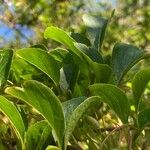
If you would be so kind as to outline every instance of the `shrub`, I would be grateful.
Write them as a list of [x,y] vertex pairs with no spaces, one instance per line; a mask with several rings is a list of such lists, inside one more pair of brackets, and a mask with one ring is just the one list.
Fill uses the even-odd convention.
[[[69,34],[61,29],[52,26],[47,28],[44,33],[44,37],[55,41],[65,46],[48,51],[43,45],[36,45],[29,48],[25,48],[14,51],[10,50],[2,50],[0,53],[0,71],[1,69],[0,78],[1,92],[0,101],[1,117],[4,123],[1,123],[1,135],[0,144],[1,148],[32,150],[35,149],[41,150],[45,149],[47,150],[58,149],[62,150],[71,149],[89,149],[94,150],[98,149],[121,148],[138,148],[139,146],[143,148],[148,148],[150,114],[150,106],[146,100],[142,96],[146,87],[149,88],[147,84],[150,79],[150,68],[148,67],[137,72],[137,68],[130,69],[141,60],[149,58],[150,54],[132,45],[123,43],[116,43],[112,51],[112,55],[105,55],[102,49],[102,45],[106,28],[109,20],[98,16],[86,15],[83,17],[86,27],[86,32],[84,36],[78,33],[73,33]],[[135,74],[133,78],[131,74]],[[142,138],[145,140],[140,140]]]

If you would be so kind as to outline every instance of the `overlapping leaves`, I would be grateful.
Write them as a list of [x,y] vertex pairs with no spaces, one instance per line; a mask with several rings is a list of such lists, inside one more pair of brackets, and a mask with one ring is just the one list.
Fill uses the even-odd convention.
[[62,146],[62,142],[64,133],[64,126],[65,128],[64,121],[64,117],[63,112],[60,101],[52,91],[52,90],[47,87],[41,83],[40,83],[36,81],[27,81],[23,86],[23,88],[15,87],[11,87],[6,89],[6,93],[7,93],[17,98],[22,100],[26,103],[30,105],[36,109],[45,119],[47,119],[53,130],[55,131],[58,143],[60,147]]

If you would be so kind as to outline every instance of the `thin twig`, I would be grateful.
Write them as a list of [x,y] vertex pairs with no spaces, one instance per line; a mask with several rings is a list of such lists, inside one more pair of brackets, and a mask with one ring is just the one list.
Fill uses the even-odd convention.
[[125,124],[125,125],[120,126],[113,129],[106,137],[101,144],[100,148],[101,150],[103,146],[107,139],[116,131],[118,131],[122,129],[127,126],[129,126]]

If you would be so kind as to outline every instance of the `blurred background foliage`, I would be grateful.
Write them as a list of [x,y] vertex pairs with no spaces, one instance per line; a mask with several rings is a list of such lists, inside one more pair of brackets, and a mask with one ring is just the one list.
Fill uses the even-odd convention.
[[[91,13],[105,17],[110,17],[112,10],[115,9],[115,13],[110,22],[106,33],[105,40],[103,47],[103,50],[107,51],[112,50],[112,48],[115,43],[120,41],[133,44],[146,50],[150,50],[150,20],[150,0],[74,0],[25,0],[1,0],[0,3],[0,47],[8,48],[19,48],[35,44],[39,44],[43,43],[47,45],[43,38],[43,32],[47,26],[54,25],[63,28],[64,30],[84,33],[84,26],[82,20],[83,14],[87,13]],[[49,45],[49,49],[53,46]]]

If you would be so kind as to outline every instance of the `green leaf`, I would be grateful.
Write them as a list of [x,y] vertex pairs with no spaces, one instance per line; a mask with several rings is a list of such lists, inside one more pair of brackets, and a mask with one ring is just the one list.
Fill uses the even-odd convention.
[[29,105],[33,107],[47,120],[54,131],[55,131],[57,140],[60,147],[62,146],[62,142],[64,133],[64,117],[62,108],[61,104],[59,100],[53,92],[53,91],[46,86],[41,83],[36,81],[31,80],[29,81],[28,81],[23,84],[23,88],[16,87],[12,87],[6,88],[5,92],[23,101]]
[[13,55],[13,51],[11,50],[0,50],[0,87],[4,85],[6,83],[9,73],[12,60]]
[[60,71],[60,87],[63,89],[67,90],[69,89],[73,91],[74,89],[74,87],[76,83],[79,72],[79,68],[78,65],[72,64],[66,64],[68,65],[64,65],[64,66]]
[[86,15],[83,16],[83,20],[87,28],[87,31],[93,47],[98,51],[100,50],[102,45],[105,33],[106,28],[107,26],[108,20],[99,16],[86,14]]
[[0,111],[1,111],[7,116],[10,121],[11,125],[13,126],[14,130],[15,131],[18,138],[20,139],[22,146],[23,148],[23,143],[24,139],[23,141],[24,138],[25,128],[22,117],[21,116],[19,112],[15,106],[9,101],[4,97],[2,96],[0,96]]
[[127,98],[124,92],[122,91],[117,87],[113,85],[107,84],[96,84],[89,86],[89,88],[93,95],[99,96],[101,97],[101,101],[102,101],[109,105],[112,110],[117,114],[123,123],[128,123],[129,112],[130,110],[129,103]]
[[113,70],[117,83],[119,83],[123,77],[129,70],[130,69],[134,66],[137,62],[146,57],[148,57],[146,53],[142,50],[134,46],[127,44],[122,43],[118,43],[114,46],[112,56],[112,64]]
[[44,36],[46,39],[49,38],[54,40],[60,43],[65,45],[66,46],[74,53],[78,56],[80,57],[79,51],[78,51],[74,45],[75,40],[72,38],[64,31],[59,28],[51,26],[51,27],[46,28],[45,33],[44,31]]
[[140,98],[141,98],[142,94],[143,93],[145,88],[146,88],[146,86],[150,80],[150,67],[146,68],[138,72],[134,77],[132,83],[132,89],[134,97],[136,109],[138,107]]
[[10,75],[10,78],[12,78],[13,83],[16,82],[20,83],[22,79],[27,80],[32,79],[32,76],[35,74],[36,68],[34,67],[30,64],[24,60],[18,57],[15,57],[13,60],[11,67],[11,71],[12,71]]
[[[84,100],[84,97],[82,100],[82,98],[80,99],[79,97],[79,103],[77,105],[73,102],[75,99],[70,101],[72,101],[71,103],[73,103],[72,106],[73,104],[73,110],[71,116],[70,114],[68,118],[67,116],[66,127],[65,131],[64,146],[65,148],[63,149],[66,149],[67,145],[68,142],[70,137],[76,126],[79,120],[87,110],[88,108],[93,106],[95,102],[96,102],[100,99],[98,97],[94,96],[89,98],[88,98]],[[81,103],[80,103],[83,99],[84,101]],[[70,104],[68,104],[70,105],[72,104]]]
[[112,71],[110,67],[106,64],[101,64],[94,62],[93,65],[93,69],[95,76],[95,83],[107,83],[110,79],[112,75]]
[[90,39],[88,39],[82,35],[78,33],[71,33],[71,37],[78,43],[81,43],[86,45],[87,46],[91,46],[91,44],[89,40]]
[[51,129],[47,121],[43,120],[45,121],[41,121],[36,123],[30,127],[29,128],[27,132],[26,131],[25,140],[26,149],[29,150],[37,149],[38,150],[42,150],[45,148],[43,147],[46,142],[46,141],[49,136],[50,134],[51,136]]
[[22,49],[21,49],[16,52],[19,57],[25,60],[29,63],[33,65],[42,71],[50,77],[55,84],[58,84],[59,82],[59,67],[57,63],[52,56],[49,55],[48,52],[45,51],[37,48],[24,48]]
[[70,117],[73,112],[77,107],[79,105],[87,98],[85,97],[76,97],[78,98],[74,98],[70,100],[66,101],[62,103],[64,111],[65,118],[65,122],[67,122],[68,118]]
[[[84,88],[83,90],[83,86],[78,84],[77,82],[74,88],[73,97],[78,97],[82,96],[86,93],[85,90]],[[82,82],[84,82],[83,80]]]
[[146,127],[148,125],[150,125],[150,107],[149,107],[145,109],[138,114],[138,124],[140,129],[143,130],[145,126]]
[[102,63],[103,61],[103,59],[100,53],[93,48],[91,47],[87,47],[86,45],[79,43],[75,43],[75,46],[89,57],[95,62]]
[[56,49],[49,51],[49,53],[56,61],[63,62],[67,56],[69,52],[65,49],[61,48],[56,48]]
[[78,50],[74,44],[76,41],[71,37],[64,31],[59,28],[51,26],[51,27],[46,28],[45,32],[44,33],[44,37],[46,38],[50,38],[66,46],[67,48],[68,46],[68,51],[69,51],[77,56],[82,60],[86,60],[87,62],[91,63],[91,59],[81,51],[79,49]]

